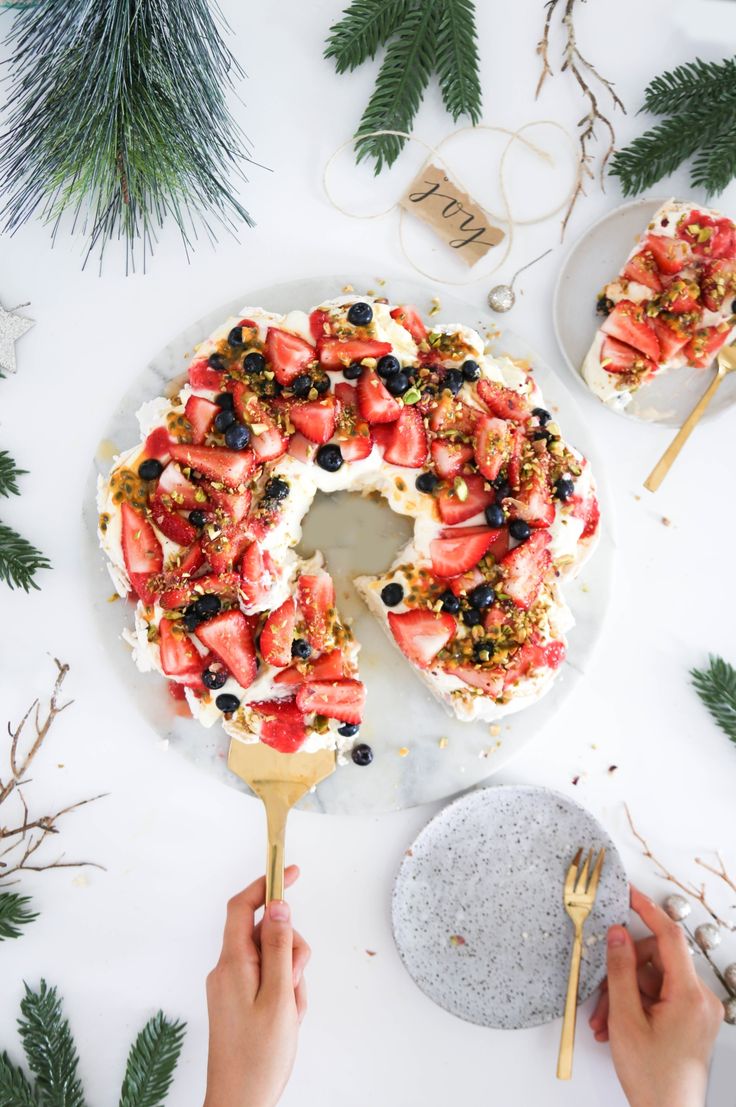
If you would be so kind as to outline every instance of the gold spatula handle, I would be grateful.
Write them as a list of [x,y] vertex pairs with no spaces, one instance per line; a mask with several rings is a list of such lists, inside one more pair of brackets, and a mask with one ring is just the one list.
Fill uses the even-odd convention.
[[261,796],[266,810],[267,822],[266,902],[273,900],[282,900],[284,896],[284,868],[286,824],[290,807],[275,789],[264,789]]
[[580,967],[582,948],[582,928],[576,928],[572,952],[567,992],[558,1058],[557,1077],[562,1080],[569,1080],[572,1075],[572,1070]]
[[707,389],[690,414],[644,483],[644,487],[654,493],[660,486],[690,435],[700,420],[722,381],[724,374],[720,368]]

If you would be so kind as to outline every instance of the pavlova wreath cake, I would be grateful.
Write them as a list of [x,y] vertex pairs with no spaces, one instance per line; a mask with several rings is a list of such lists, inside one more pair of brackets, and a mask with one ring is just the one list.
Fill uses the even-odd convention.
[[[116,459],[108,478],[99,481],[99,536],[117,592],[135,601],[135,631],[126,632],[138,668],[161,672],[206,727],[221,719],[228,734],[288,750],[354,746],[367,696],[357,668],[359,645],[336,609],[334,586],[319,554],[307,562],[295,553],[303,519],[317,491],[349,490],[383,496],[394,511],[415,518],[414,538],[384,576],[355,580],[365,601],[438,700],[462,720],[492,720],[536,700],[550,685],[565,655],[565,634],[573,621],[559,584],[578,570],[596,542],[599,518],[594,482],[587,461],[565,441],[526,366],[486,355],[478,333],[460,325],[425,325],[416,309],[348,295],[312,310],[277,315],[249,306],[200,345],[178,394],[146,403],[139,413],[142,442]],[[352,750],[356,761],[371,759],[366,746]]]
[[607,404],[620,410],[628,406],[634,392],[648,381],[670,368],[689,365],[699,368],[708,366],[722,347],[734,337],[736,321],[736,224],[719,212],[672,200],[662,205],[632,249],[618,276],[601,290],[596,309],[604,317],[582,366],[582,374],[591,389]]

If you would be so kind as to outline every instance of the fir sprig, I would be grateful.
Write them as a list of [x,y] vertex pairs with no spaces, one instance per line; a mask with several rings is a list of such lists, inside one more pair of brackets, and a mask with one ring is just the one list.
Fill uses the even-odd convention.
[[722,191],[736,175],[736,59],[731,58],[718,62],[706,62],[698,59],[655,77],[645,91],[643,109],[662,117],[660,121],[612,157],[610,174],[619,177],[624,195],[635,195],[676,170],[685,161],[692,158],[691,186],[704,188],[708,196]]
[[20,936],[22,928],[37,918],[37,913],[30,909],[31,898],[16,893],[0,890],[0,941],[16,938]]
[[39,1102],[31,1086],[21,1068],[12,1064],[7,1054],[3,1051],[0,1055],[0,1106],[5,1107],[39,1107]]
[[168,1021],[160,1010],[141,1030],[129,1053],[120,1099],[119,1107],[156,1107],[163,1102],[169,1090],[182,1046],[185,1026],[181,1023]]
[[28,471],[17,468],[16,464],[12,458],[5,450],[0,451],[0,496],[7,497],[11,495],[20,495],[20,491],[17,483],[17,478],[22,475],[26,475]]
[[472,0],[354,0],[330,30],[324,56],[333,60],[338,73],[349,71],[375,56],[381,46],[387,46],[374,89],[356,131],[356,152],[358,161],[368,157],[374,159],[376,175],[396,160],[406,142],[405,138],[392,135],[367,136],[376,131],[393,130],[409,133],[433,72],[437,74],[445,106],[455,121],[464,114],[476,125],[481,116],[481,94],[474,5]]
[[0,579],[13,588],[21,588],[27,592],[32,588],[39,589],[34,575],[40,570],[51,568],[50,562],[41,552],[26,539],[4,523],[0,522]]
[[35,1088],[38,1098],[52,1107],[85,1107],[85,1099],[78,1071],[78,1055],[69,1024],[63,1014],[61,1002],[54,987],[49,987],[43,979],[37,993],[25,984],[25,994],[21,1002],[21,1018],[19,1022],[19,1032],[30,1070],[35,1078]]
[[46,0],[41,4],[19,5],[9,40],[11,48],[8,127],[0,139],[0,188],[6,199],[2,211],[7,230],[14,231],[36,212],[57,231],[62,214],[69,214],[72,228],[87,236],[87,253],[102,253],[109,238],[124,238],[130,265],[141,251],[145,263],[159,230],[170,217],[178,226],[188,250],[194,243],[199,225],[212,238],[214,223],[230,228],[251,219],[237,198],[234,183],[244,179],[242,165],[247,159],[247,142],[228,110],[225,93],[242,71],[225,44],[207,0],[108,0],[102,5],[83,0]]
[[708,668],[702,670],[695,668],[691,671],[692,682],[698,694],[717,724],[726,734],[731,741],[736,743],[736,669],[721,657],[710,655]]

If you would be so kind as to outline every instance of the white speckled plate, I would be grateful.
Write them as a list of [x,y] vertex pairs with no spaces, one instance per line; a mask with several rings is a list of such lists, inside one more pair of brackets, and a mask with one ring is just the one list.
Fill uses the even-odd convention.
[[517,1029],[541,1025],[563,1014],[573,930],[561,900],[565,873],[578,848],[607,848],[595,905],[585,925],[579,999],[584,1001],[600,984],[605,974],[606,928],[628,920],[629,885],[617,848],[591,814],[567,797],[550,789],[528,786],[500,786],[476,790],[450,804],[426,825],[404,857],[393,890],[392,919],[395,940],[404,965],[421,990],[439,1006],[467,1021],[494,1028]]
[[[560,708],[588,667],[601,632],[611,593],[614,554],[610,500],[606,493],[603,466],[590,439],[586,423],[558,377],[517,336],[505,331],[492,344],[496,352],[530,360],[544,391],[546,403],[558,414],[565,435],[590,458],[601,494],[603,525],[599,546],[579,577],[564,588],[577,624],[570,632],[568,659],[549,692],[540,702],[502,720],[500,734],[490,735],[487,723],[464,723],[449,717],[416,677],[409,664],[391,645],[356,593],[350,579],[362,573],[383,571],[410,535],[411,524],[384,505],[346,493],[318,497],[305,520],[301,551],[321,548],[335,580],[341,611],[352,620],[359,641],[361,674],[368,688],[368,705],[360,739],[372,746],[375,756],[369,768],[345,764],[300,803],[303,808],[330,813],[372,814],[442,799],[467,789],[503,766],[544,729],[545,722]],[[142,402],[162,393],[170,381],[184,372],[194,346],[225,318],[247,304],[258,304],[277,312],[310,307],[339,294],[347,282],[345,276],[302,280],[264,289],[246,290],[236,301],[220,306],[186,328],[141,372],[132,378],[111,418],[100,426],[101,441],[89,475],[85,511],[90,596],[104,648],[120,676],[121,684],[154,729],[200,768],[241,791],[246,787],[225,767],[228,739],[219,724],[209,729],[176,714],[164,680],[157,674],[139,674],[120,635],[124,625],[132,625],[132,606],[107,602],[112,588],[97,541],[94,489],[98,473],[108,473],[112,456],[138,441],[135,413]],[[443,295],[440,319],[466,323],[483,333],[498,326],[487,311]],[[392,301],[414,303],[425,313],[431,308],[434,290],[410,280],[388,280],[380,291]],[[375,280],[354,274],[348,279],[357,290],[376,288]]]
[[[595,399],[581,375],[582,364],[600,320],[595,311],[595,304],[600,290],[616,275],[637,238],[656,211],[667,198],[643,199],[624,204],[595,222],[572,247],[562,265],[555,288],[553,303],[553,318],[556,336],[565,361],[580,388]],[[680,426],[712,379],[713,370],[684,367],[671,370],[640,387],[625,411],[613,412],[641,421],[676,427]],[[708,418],[736,404],[736,374],[731,374],[720,387],[706,414]]]

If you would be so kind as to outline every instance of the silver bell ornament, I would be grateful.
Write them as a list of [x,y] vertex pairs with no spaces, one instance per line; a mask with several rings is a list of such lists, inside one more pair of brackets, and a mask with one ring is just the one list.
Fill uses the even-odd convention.
[[736,997],[731,997],[723,1001],[725,1022],[731,1025],[736,1025]]
[[721,936],[719,928],[713,923],[705,923],[698,926],[694,932],[694,939],[702,951],[708,952],[718,947],[721,941]]
[[517,270],[508,284],[500,284],[493,287],[488,294],[487,301],[492,310],[499,313],[505,313],[515,305],[516,297],[513,287],[515,281],[519,274],[552,252],[550,249]]
[[726,984],[729,989],[736,997],[736,963],[731,963],[723,970],[723,976]]
[[687,899],[682,895],[678,894],[671,894],[666,897],[663,904],[663,907],[666,913],[673,921],[680,922],[689,916],[692,910],[691,905]]

